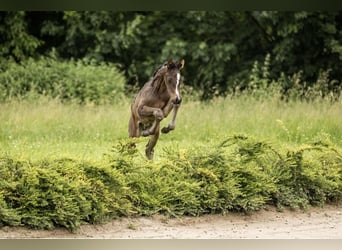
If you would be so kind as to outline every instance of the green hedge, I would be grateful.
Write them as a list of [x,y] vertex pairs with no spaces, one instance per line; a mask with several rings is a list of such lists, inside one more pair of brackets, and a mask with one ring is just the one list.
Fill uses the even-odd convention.
[[0,68],[0,100],[3,101],[13,98],[28,98],[40,95],[45,95],[65,101],[75,101],[78,103],[94,103],[98,104],[115,102],[122,98],[125,83],[125,79],[113,64],[97,64],[93,61],[85,60],[73,61],[75,60],[65,61],[59,61],[53,57],[44,57],[37,60],[31,58],[20,64],[10,61],[2,64]]
[[184,149],[168,148],[161,160],[147,161],[132,144],[131,140],[119,142],[100,162],[89,162],[68,159],[46,160],[35,162],[16,160],[4,155],[0,159],[0,226],[24,225],[29,227],[50,229],[56,226],[62,226],[74,231],[83,223],[100,223],[121,216],[164,214],[173,216],[190,215],[196,216],[209,213],[225,213],[230,211],[249,212],[261,209],[266,205],[273,205],[278,207],[305,208],[311,205],[316,206],[340,200],[342,196],[342,155],[331,145],[320,142],[292,149],[276,149],[270,144],[240,135],[231,137],[219,144]]

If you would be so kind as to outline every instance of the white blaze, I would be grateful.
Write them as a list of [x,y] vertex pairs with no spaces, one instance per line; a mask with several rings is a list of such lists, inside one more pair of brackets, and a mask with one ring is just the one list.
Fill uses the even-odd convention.
[[176,94],[178,99],[180,99],[179,91],[178,88],[180,81],[180,73],[177,73],[177,77],[176,90]]

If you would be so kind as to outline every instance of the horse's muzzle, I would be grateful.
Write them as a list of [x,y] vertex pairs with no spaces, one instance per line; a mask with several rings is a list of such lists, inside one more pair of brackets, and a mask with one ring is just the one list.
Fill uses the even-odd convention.
[[176,105],[177,105],[181,104],[182,100],[182,98],[181,97],[177,97],[171,102]]

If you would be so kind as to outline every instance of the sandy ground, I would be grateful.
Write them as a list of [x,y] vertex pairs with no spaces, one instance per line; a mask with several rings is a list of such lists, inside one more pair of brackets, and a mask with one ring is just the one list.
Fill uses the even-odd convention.
[[0,231],[0,238],[70,238],[123,239],[148,239],[152,238],[163,239],[275,239],[342,239],[342,205],[330,205],[323,208],[311,208],[306,211],[289,211],[277,212],[273,207],[248,215],[230,213],[226,215],[210,215],[194,217],[169,218],[162,216],[131,218],[125,218],[114,220],[109,223],[102,225],[84,225],[75,233],[70,233],[64,229],[44,230],[35,230],[19,227],[3,227]]

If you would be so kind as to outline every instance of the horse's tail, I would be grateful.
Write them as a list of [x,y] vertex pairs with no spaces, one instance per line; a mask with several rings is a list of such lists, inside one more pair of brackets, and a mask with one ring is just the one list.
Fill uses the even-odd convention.
[[129,120],[128,130],[129,136],[130,137],[138,137],[137,133],[137,129],[135,120],[132,113]]

